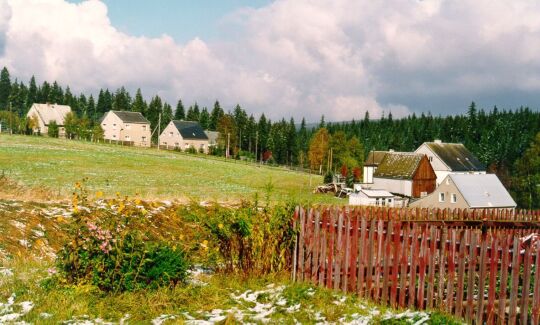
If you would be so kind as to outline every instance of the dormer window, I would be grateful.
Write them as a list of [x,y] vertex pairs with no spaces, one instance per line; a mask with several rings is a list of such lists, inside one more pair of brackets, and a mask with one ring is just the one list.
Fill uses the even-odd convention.
[[445,202],[445,193],[439,193],[439,202]]

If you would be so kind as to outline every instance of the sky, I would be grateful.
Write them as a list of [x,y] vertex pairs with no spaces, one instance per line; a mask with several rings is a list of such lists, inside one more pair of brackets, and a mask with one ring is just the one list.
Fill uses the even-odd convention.
[[328,121],[361,119],[367,111],[373,119],[390,112],[396,117],[422,112],[443,115],[465,112],[472,101],[487,109],[497,106],[508,109],[527,106],[537,110],[540,105],[540,2],[529,0],[502,1],[496,0],[391,0],[383,1],[361,0],[161,0],[157,1],[135,0],[0,0],[0,66],[6,66],[13,77],[26,81],[34,74],[38,81],[55,81],[70,86],[73,92],[96,93],[102,88],[116,89],[124,85],[133,93],[140,87],[147,100],[156,93],[174,106],[179,98],[187,105],[212,106],[216,99],[228,110],[238,104],[256,116],[263,113],[273,119],[305,117],[308,122],[317,122],[323,114]]

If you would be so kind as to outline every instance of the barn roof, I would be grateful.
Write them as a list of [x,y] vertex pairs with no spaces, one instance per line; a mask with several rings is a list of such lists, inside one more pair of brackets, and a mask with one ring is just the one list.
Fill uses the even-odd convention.
[[202,140],[208,140],[208,137],[204,131],[201,125],[197,122],[193,121],[173,120],[174,125],[179,132],[183,139]]
[[385,190],[380,190],[362,189],[361,192],[363,192],[366,196],[371,197],[393,197],[395,196],[391,193]]
[[388,151],[370,151],[364,164],[366,166],[377,166],[380,164],[387,152]]
[[516,204],[506,189],[495,174],[449,174],[448,176],[454,183],[457,188],[471,208],[501,208],[516,207]]
[[64,124],[64,120],[66,115],[71,112],[71,107],[66,105],[50,104],[46,104],[34,103],[32,107],[37,111],[38,115],[46,126],[51,122],[55,121],[58,125],[63,126]]
[[378,167],[374,173],[374,177],[398,179],[412,179],[424,155],[422,154],[403,152],[387,152]]
[[140,124],[147,124],[151,123],[139,112],[123,111],[110,111],[112,112],[125,123]]
[[484,165],[461,143],[426,142],[425,145],[436,155],[453,171],[485,171],[486,169]]

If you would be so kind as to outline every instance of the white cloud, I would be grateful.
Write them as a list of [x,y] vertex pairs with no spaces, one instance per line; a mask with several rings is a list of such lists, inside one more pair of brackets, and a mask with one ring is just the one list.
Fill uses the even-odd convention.
[[[195,101],[210,106],[216,98],[229,107],[239,102],[250,112],[267,114],[273,118],[305,116],[309,121],[317,121],[323,113],[329,121],[363,117],[367,110],[373,118],[391,110],[394,116],[406,115],[411,109],[423,109],[435,103],[447,102],[451,105],[461,105],[461,100],[471,100],[514,90],[520,93],[534,93],[540,89],[538,74],[540,66],[540,4],[533,0],[511,1],[399,1],[380,2],[365,0],[279,0],[259,9],[243,9],[230,15],[224,22],[240,31],[234,38],[218,43],[209,43],[197,38],[181,45],[166,35],[155,38],[135,37],[119,31],[110,22],[105,4],[95,0],[74,4],[59,0],[0,0],[0,65],[7,65],[13,75],[27,80],[33,73],[41,80],[57,80],[63,84],[68,84],[76,91],[95,91],[102,87],[114,88],[124,85],[132,90],[141,87],[146,95],[158,93],[173,104],[180,96],[187,104]],[[442,113],[442,107],[430,107],[434,113]]]

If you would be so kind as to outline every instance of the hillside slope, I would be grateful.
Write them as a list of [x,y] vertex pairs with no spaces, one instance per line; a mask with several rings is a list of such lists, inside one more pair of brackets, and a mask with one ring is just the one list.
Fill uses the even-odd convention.
[[118,192],[123,195],[136,196],[147,199],[211,200],[235,202],[244,199],[253,199],[256,194],[263,198],[270,191],[274,201],[283,201],[287,200],[321,202],[334,202],[332,197],[312,194],[312,188],[323,181],[320,176],[234,161],[225,161],[201,155],[191,155],[155,149],[135,148],[32,136],[20,136],[0,134],[0,173],[9,179],[32,189],[36,199],[64,198],[70,195],[74,183],[88,177],[87,186],[90,190],[103,191],[106,196],[113,196]]

